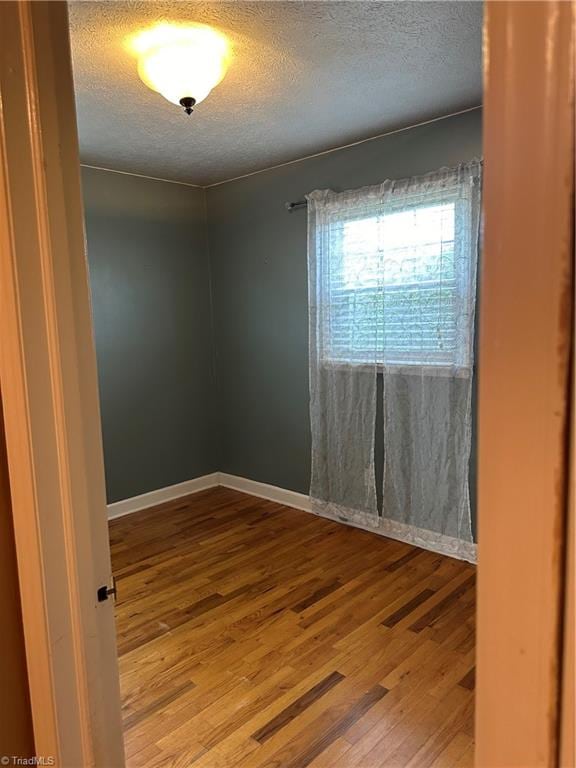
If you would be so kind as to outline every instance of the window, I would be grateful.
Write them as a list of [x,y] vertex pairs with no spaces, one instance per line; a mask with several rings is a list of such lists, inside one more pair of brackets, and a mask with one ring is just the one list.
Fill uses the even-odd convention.
[[475,267],[472,263],[471,222],[471,203],[466,188],[452,185],[437,191],[431,190],[390,194],[388,201],[364,201],[330,207],[319,230],[327,256],[322,265],[322,336],[320,340],[321,358],[326,362],[360,364],[374,362],[388,366],[426,366],[468,369],[471,365],[471,349],[475,280]]

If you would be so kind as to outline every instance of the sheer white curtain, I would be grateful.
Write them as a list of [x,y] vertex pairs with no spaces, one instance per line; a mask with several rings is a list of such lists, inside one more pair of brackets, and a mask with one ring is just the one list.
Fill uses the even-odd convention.
[[[346,219],[340,214],[352,208],[369,216],[369,204],[362,201],[366,193],[345,193],[347,204],[343,206],[342,196],[326,191],[317,191],[307,196],[308,206],[310,403],[312,441],[311,484],[310,494],[313,512],[334,518],[374,527],[379,525],[376,493],[374,459],[376,400],[377,347],[370,343],[361,355],[355,356],[354,349],[360,348],[364,327],[362,320],[365,309],[362,297],[347,287],[345,236]],[[379,195],[376,191],[373,196],[375,203]]]
[[[309,249],[310,367],[312,446],[312,476],[310,493],[314,512],[379,529],[385,534],[473,561],[475,554],[471,531],[468,477],[471,442],[471,396],[481,165],[475,162],[417,178],[385,182],[381,185],[343,193],[320,191],[308,195]],[[377,509],[375,475],[377,381],[379,374],[383,381],[383,502],[380,516]]]

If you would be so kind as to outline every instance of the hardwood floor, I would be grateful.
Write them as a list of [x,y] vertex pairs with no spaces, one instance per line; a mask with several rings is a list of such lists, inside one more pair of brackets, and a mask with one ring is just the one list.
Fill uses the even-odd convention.
[[372,768],[473,766],[474,646],[475,569],[470,565],[233,491],[220,487],[110,522],[113,565],[118,587],[117,624],[127,764],[131,768]]

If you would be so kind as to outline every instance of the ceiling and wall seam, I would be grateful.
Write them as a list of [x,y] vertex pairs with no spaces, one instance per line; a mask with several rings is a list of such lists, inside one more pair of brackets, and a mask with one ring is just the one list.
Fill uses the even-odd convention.
[[188,182],[178,180],[146,175],[140,173],[122,170],[93,165],[81,162],[79,166],[91,169],[132,176],[149,180],[178,184],[191,187],[197,189],[205,189],[206,187]]
[[357,146],[362,144],[406,131],[470,112],[483,109],[481,104],[417,123],[408,125],[347,144],[331,148],[298,158],[217,182],[205,185],[199,185],[178,180],[150,176],[133,172],[91,165],[84,163],[80,163],[81,167],[133,176],[150,180],[184,185],[197,189],[205,190],[263,173],[328,154]]
[[263,173],[296,163],[301,162],[321,156],[354,147],[362,144],[426,125],[449,118],[470,112],[482,109],[482,104],[480,104],[423,121],[408,125],[343,145],[323,150],[298,158],[234,177],[205,185],[202,189],[208,189]]

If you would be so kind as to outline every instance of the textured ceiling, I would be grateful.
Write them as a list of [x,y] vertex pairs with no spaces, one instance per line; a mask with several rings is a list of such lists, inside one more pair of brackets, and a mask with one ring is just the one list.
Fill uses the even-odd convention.
[[[82,163],[204,185],[278,164],[481,103],[481,2],[394,2],[364,1],[168,2],[157,0],[150,2],[70,2],[71,36]],[[124,38],[140,29],[162,20],[208,23],[225,33],[233,45],[233,59],[226,77],[190,117],[139,81],[134,60],[125,50]]]

